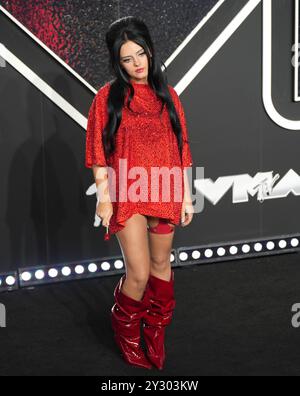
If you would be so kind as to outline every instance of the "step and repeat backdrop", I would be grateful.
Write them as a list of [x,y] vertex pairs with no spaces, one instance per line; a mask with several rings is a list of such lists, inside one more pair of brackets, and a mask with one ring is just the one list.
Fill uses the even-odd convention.
[[299,1],[205,0],[151,1],[151,8],[148,1],[57,1],[51,0],[27,1],[1,1],[0,16],[0,159],[1,163],[0,216],[0,273],[20,268],[86,260],[98,257],[110,257],[121,253],[115,236],[108,243],[103,240],[105,229],[93,227],[96,198],[85,194],[94,181],[92,171],[84,167],[85,145],[84,125],[90,105],[97,90],[110,78],[104,35],[110,23],[119,17],[133,15],[142,17],[148,25],[160,57],[166,64],[169,83],[177,89],[185,110],[194,164],[190,174],[195,208],[192,224],[184,228],[176,227],[174,248],[295,234],[299,232],[299,205],[300,183],[299,175],[300,117],[299,88]]

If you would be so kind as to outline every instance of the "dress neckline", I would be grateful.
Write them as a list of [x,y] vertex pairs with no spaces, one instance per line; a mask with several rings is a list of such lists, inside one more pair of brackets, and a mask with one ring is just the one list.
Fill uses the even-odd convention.
[[150,88],[150,85],[147,83],[138,83],[134,81],[130,81],[133,86],[135,87]]

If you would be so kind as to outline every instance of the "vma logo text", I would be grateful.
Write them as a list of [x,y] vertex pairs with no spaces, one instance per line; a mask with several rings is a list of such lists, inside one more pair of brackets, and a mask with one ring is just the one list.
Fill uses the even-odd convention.
[[0,303],[0,327],[6,327],[6,309],[4,305]]

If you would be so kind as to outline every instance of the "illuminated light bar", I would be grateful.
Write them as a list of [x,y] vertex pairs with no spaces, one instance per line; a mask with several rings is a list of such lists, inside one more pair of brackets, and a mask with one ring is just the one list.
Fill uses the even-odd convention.
[[99,259],[87,260],[79,262],[75,262],[59,264],[48,266],[38,266],[22,268],[19,269],[19,277],[20,287],[26,287],[44,284],[63,282],[71,280],[85,279],[114,274],[124,270],[123,258],[119,256],[117,257],[111,257],[103,259]]
[[18,276],[17,272],[9,272],[7,273],[0,273],[0,292],[7,291],[15,290],[19,288],[18,280]]
[[227,242],[212,244],[204,246],[195,246],[177,249],[177,254],[179,266],[198,264],[203,264],[229,260],[255,257],[259,256],[280,254],[300,251],[300,235],[288,235],[286,236],[265,238],[263,239],[254,239],[246,241]]
[[[27,287],[45,284],[68,281],[72,280],[85,279],[125,273],[124,261],[122,256],[117,256],[115,257],[109,257],[102,259],[87,260],[80,262],[74,262],[48,266],[28,267],[19,269],[19,281],[20,287]],[[176,263],[176,253],[173,249],[170,256],[170,263]]]
[[[182,247],[171,251],[170,260],[172,267],[181,267],[187,265],[193,265],[211,263],[221,261],[249,258],[267,255],[272,255],[296,252],[300,251],[300,235],[285,235],[287,236],[274,237],[244,241],[223,242],[201,246]],[[82,279],[86,279],[125,273],[125,269],[123,256],[100,258],[95,259],[47,266],[39,266],[23,268],[19,269],[18,273],[0,274],[0,291],[16,289],[20,287],[28,287],[38,285]]]

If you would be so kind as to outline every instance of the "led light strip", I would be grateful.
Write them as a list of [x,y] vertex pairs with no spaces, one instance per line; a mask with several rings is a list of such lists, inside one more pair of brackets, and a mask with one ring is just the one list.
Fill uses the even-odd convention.
[[267,255],[271,255],[285,253],[296,252],[300,251],[300,235],[290,235],[276,238],[272,237],[267,239],[266,238],[258,240],[256,239],[245,241],[227,242],[202,246],[197,246],[185,248],[181,248],[177,250],[178,258],[180,265],[202,264],[213,263],[219,261],[223,261],[236,259],[249,258]]
[[[99,260],[100,259],[92,260],[87,260],[83,262],[77,262],[48,266],[20,268],[19,271],[19,281],[20,287],[25,287],[42,284],[62,282],[66,281],[99,277],[125,272],[124,262],[122,256],[117,256],[115,257],[109,257]],[[176,255],[173,249],[170,258],[171,263],[176,263]]]
[[18,275],[16,271],[9,271],[11,272],[4,273],[0,273],[0,292],[14,290],[19,288],[18,279]]
[[[231,260],[239,260],[245,258],[251,258],[271,255],[291,253],[300,251],[300,234],[295,235],[289,235],[259,239],[254,239],[246,241],[223,242],[201,246],[182,247],[171,251],[170,261],[173,268],[191,265],[204,264],[211,264],[222,261]],[[20,268],[18,273],[8,273],[0,275],[1,282],[0,291],[12,290],[25,287],[35,286],[45,284],[100,277],[104,276],[113,275],[126,272],[122,255],[100,259],[47,266]]]
[[108,258],[84,261],[85,262],[76,262],[47,266],[20,268],[19,271],[19,279],[20,287],[32,286],[33,285],[51,283],[85,278],[85,279],[107,275],[117,272],[124,269],[124,264],[122,256],[112,257]]

